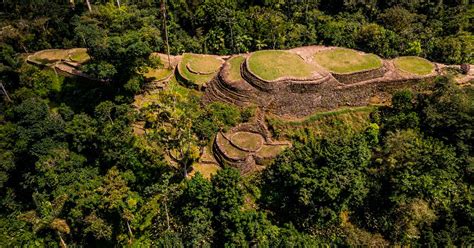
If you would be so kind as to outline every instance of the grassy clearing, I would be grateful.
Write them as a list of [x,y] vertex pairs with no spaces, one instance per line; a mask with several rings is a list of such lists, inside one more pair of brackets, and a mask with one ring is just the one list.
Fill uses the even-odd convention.
[[244,62],[245,58],[242,56],[235,56],[237,57],[233,57],[229,60],[230,68],[228,78],[232,81],[236,81],[243,80],[240,69],[243,62]]
[[406,72],[418,75],[427,75],[434,71],[434,64],[429,61],[425,59],[419,57],[413,56],[408,56],[406,57],[400,57],[395,59],[394,61],[394,65],[399,69]]
[[87,49],[85,48],[77,48],[75,49],[71,49],[69,54],[69,58],[73,61],[77,62],[78,63],[84,63],[90,60],[90,56],[87,53]]
[[265,145],[257,152],[257,156],[264,157],[264,158],[275,157],[281,152],[289,146],[280,145],[276,146]]
[[64,49],[51,49],[49,50],[39,51],[30,57],[32,60],[37,61],[43,64],[46,64],[56,62],[62,60],[64,60],[68,58],[69,51]]
[[156,68],[150,68],[149,67],[148,72],[147,71],[144,75],[145,78],[152,80],[156,80],[160,81],[165,79],[172,74],[173,70],[172,69],[164,68],[154,69]]
[[295,54],[288,52],[284,51],[270,50],[265,51],[260,51],[253,53],[250,57],[248,61],[248,65],[251,71],[256,75],[260,77],[265,80],[274,80],[286,76],[302,78],[306,77],[310,77],[316,68],[310,64],[306,63],[302,58]]
[[263,142],[262,137],[260,134],[253,133],[247,132],[238,132],[233,135],[231,139],[233,143],[234,144],[239,147],[254,151],[261,147]]
[[380,58],[373,54],[361,54],[353,50],[341,48],[337,48],[335,49],[330,49],[318,52],[314,55],[314,60],[320,65],[324,67],[330,71],[336,73],[352,73],[367,70],[379,68],[382,66],[382,62]]
[[194,71],[206,74],[213,73],[217,71],[220,67],[222,63],[222,60],[213,56],[197,55],[195,55],[189,59],[188,62],[189,67]]
[[189,174],[190,177],[194,176],[197,172],[200,172],[203,176],[205,178],[210,179],[212,175],[216,174],[217,172],[220,168],[218,165],[207,163],[197,163],[193,165],[193,169]]
[[377,108],[373,106],[364,106],[366,107],[346,108],[328,112],[317,113],[303,120],[289,121],[273,116],[268,116],[267,119],[270,128],[275,136],[281,138],[290,139],[298,135],[298,133],[305,129],[309,129],[320,135],[331,132],[342,133],[347,132],[347,130],[362,130],[367,126],[370,121],[369,115]]
[[[192,69],[201,72],[206,72],[210,71],[213,72],[217,72],[220,65],[221,61],[214,57],[210,56],[206,56],[194,54],[184,54],[181,61],[178,66],[183,77],[187,80],[193,83],[198,85],[202,85],[210,81],[216,73],[206,75],[201,75],[190,72],[187,68],[185,64],[189,64]],[[219,64],[215,63],[219,60]]]

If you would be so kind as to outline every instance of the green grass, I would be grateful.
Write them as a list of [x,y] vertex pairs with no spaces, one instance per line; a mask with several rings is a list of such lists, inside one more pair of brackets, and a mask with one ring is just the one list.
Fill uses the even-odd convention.
[[418,57],[412,56],[408,56],[406,57],[400,57],[395,59],[394,61],[394,65],[399,69],[406,72],[422,76],[430,74],[434,69],[434,64],[429,61],[425,59]]
[[75,49],[71,49],[69,54],[69,58],[74,61],[80,63],[84,63],[90,60],[90,56],[87,53],[87,49],[85,48],[79,48]]
[[379,57],[373,54],[361,54],[353,50],[341,48],[331,49],[325,50],[318,52],[314,55],[314,60],[320,65],[324,67],[330,71],[336,73],[352,73],[367,70],[379,68],[382,66],[382,62]]
[[266,116],[270,128],[273,132],[275,136],[282,138],[289,139],[302,130],[307,128],[313,130],[318,134],[321,134],[333,132],[338,132],[342,133],[348,129],[355,130],[361,130],[366,127],[370,120],[369,115],[378,107],[372,106],[362,106],[364,107],[344,108],[338,109],[333,111],[316,113],[302,120],[292,120],[290,121],[279,118],[276,116]]
[[188,60],[188,64],[192,71],[199,72],[199,73],[208,74],[216,72],[220,67],[222,63],[222,60],[213,56],[197,55],[195,55]]
[[274,80],[286,76],[302,78],[306,77],[310,77],[316,68],[310,64],[306,63],[302,58],[295,54],[288,52],[284,51],[270,50],[265,51],[260,51],[253,53],[250,57],[248,61],[248,65],[251,71],[256,75],[260,77],[265,80]]
[[155,68],[150,68],[149,67],[148,72],[147,71],[144,75],[145,78],[153,80],[158,80],[158,81],[166,79],[169,75],[170,76],[173,71],[172,69],[165,68],[153,69]]
[[243,148],[249,150],[254,151],[261,147],[262,143],[262,136],[259,134],[247,132],[238,132],[233,135],[231,139],[233,144],[241,148]]
[[243,80],[240,69],[241,69],[241,66],[245,59],[243,56],[234,56],[236,57],[232,57],[229,61],[230,67],[228,78],[231,81],[236,81]]
[[68,57],[68,50],[62,49],[52,49],[48,50],[40,51],[30,57],[32,60],[37,61],[41,63],[46,64],[55,62],[69,58]]
[[192,177],[198,172],[200,172],[204,178],[209,179],[215,174],[217,173],[217,171],[221,169],[218,165],[207,163],[196,163],[192,165],[193,169],[189,175],[191,177]]
[[264,145],[257,153],[257,156],[264,157],[264,158],[275,157],[281,152],[289,146],[282,145],[272,146],[268,145]]
[[[181,74],[187,80],[193,83],[198,85],[202,85],[210,81],[213,77],[216,74],[214,73],[207,75],[202,75],[196,74],[191,72],[187,69],[186,64],[190,65],[192,69],[201,72],[206,72],[210,71],[213,72],[217,72],[220,65],[221,61],[214,57],[210,56],[206,56],[194,54],[184,54],[181,61],[178,66]],[[219,64],[215,63],[219,60]]]
[[224,150],[227,154],[233,158],[244,158],[247,156],[247,152],[246,152],[235,147],[231,144],[230,143],[227,139],[223,138],[221,139],[222,143],[223,144],[221,144]]

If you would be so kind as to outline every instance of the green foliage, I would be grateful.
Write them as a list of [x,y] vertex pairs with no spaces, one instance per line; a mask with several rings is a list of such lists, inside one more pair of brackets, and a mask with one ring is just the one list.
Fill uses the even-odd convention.
[[197,118],[193,125],[193,128],[199,138],[207,142],[220,130],[225,130],[239,123],[249,119],[252,114],[249,110],[240,111],[239,109],[233,106],[223,103],[218,102],[214,102],[206,106],[203,113]]
[[[312,247],[326,245],[353,246],[468,246],[473,243],[472,145],[473,91],[470,87],[460,88],[445,78],[437,79],[430,91],[420,93],[403,91],[394,95],[391,106],[377,108],[347,109],[315,115],[302,122],[284,123],[271,119],[273,131],[293,140],[293,146],[251,181],[241,177],[235,169],[223,168],[209,181],[198,174],[191,178],[186,177],[187,168],[200,156],[200,148],[208,143],[216,132],[249,120],[254,114],[252,109],[240,109],[224,104],[200,105],[199,94],[171,83],[166,93],[137,113],[129,104],[144,83],[143,72],[157,64],[150,52],[167,52],[163,40],[164,23],[168,31],[172,55],[185,52],[227,54],[319,44],[343,46],[389,57],[397,55],[414,55],[445,63],[472,63],[472,6],[466,2],[394,1],[281,1],[167,1],[167,17],[164,21],[160,1],[121,1],[120,7],[111,2],[91,1],[91,12],[84,1],[2,1],[0,43],[0,81],[9,97],[0,103],[0,247],[114,246],[201,247]],[[23,62],[25,55],[43,49],[86,47],[91,59],[83,68],[102,81],[92,81],[63,77],[52,70],[40,70]],[[134,135],[132,126],[137,120],[146,122],[147,134]],[[373,111],[371,123],[367,117]]]
[[[322,139],[312,138],[305,142],[296,144],[276,160],[273,165],[268,168],[264,175],[265,180],[263,196],[263,202],[278,215],[279,219],[284,222],[291,222],[300,229],[307,230],[313,228],[325,228],[338,224],[341,212],[361,203],[367,193],[365,170],[370,161],[371,153],[363,136],[346,134],[345,138],[326,138]],[[307,133],[310,138],[315,134]]]

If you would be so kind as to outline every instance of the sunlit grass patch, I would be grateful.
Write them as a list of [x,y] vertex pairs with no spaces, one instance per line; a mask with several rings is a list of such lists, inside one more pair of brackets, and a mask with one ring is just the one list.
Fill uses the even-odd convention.
[[75,62],[82,63],[84,63],[91,59],[90,58],[89,54],[88,56],[87,49],[85,48],[77,48],[75,49],[71,49],[69,53],[69,59],[70,59]]
[[248,64],[251,72],[265,80],[274,80],[283,77],[292,77],[301,78],[310,77],[316,69],[313,65],[306,63],[301,57],[296,54],[291,53],[286,51],[270,50],[260,51],[254,53],[249,57]]
[[[214,56],[193,54],[184,54],[180,63],[179,64],[179,74],[187,80],[197,85],[202,85],[210,81],[218,70],[223,62],[223,61],[218,58]],[[188,65],[191,70],[193,71],[188,70]],[[193,73],[197,71],[199,73]]]
[[144,75],[145,78],[151,80],[155,80],[159,81],[163,80],[167,78],[172,74],[173,70],[168,68],[149,68],[147,72]]
[[64,49],[48,49],[50,50],[46,50],[40,51],[31,56],[30,57],[31,60],[36,61],[40,63],[45,64],[53,63],[58,61],[67,59],[69,54],[69,51]]
[[201,55],[194,55],[188,57],[188,65],[191,69],[192,71],[197,72],[204,74],[208,74],[216,72],[222,64],[222,60],[213,56]]
[[257,156],[268,158],[269,157],[275,157],[285,149],[289,146],[281,145],[265,145],[257,152]]
[[244,158],[247,156],[247,152],[246,152],[235,147],[227,140],[228,139],[223,138],[219,140],[221,140],[221,144],[220,144],[224,152],[230,156],[234,158]]
[[221,167],[215,164],[209,163],[196,163],[193,165],[193,169],[189,174],[190,177],[194,176],[197,172],[201,173],[204,178],[210,179],[212,175],[216,174],[219,169],[221,169]]
[[228,76],[228,79],[232,81],[237,81],[242,80],[241,71],[241,66],[245,59],[243,56],[236,56],[234,57],[233,57],[229,60],[230,68]]
[[320,65],[324,67],[330,71],[336,73],[351,73],[373,69],[381,68],[382,64],[381,59],[377,56],[373,54],[362,54],[356,51],[348,49],[342,48],[336,48],[334,49],[329,49],[318,52],[314,54],[314,60]]
[[406,72],[422,76],[423,75],[427,75],[433,72],[434,68],[434,64],[429,61],[425,59],[419,57],[413,56],[408,56],[406,57],[400,57],[395,59],[394,61],[394,65],[399,69]]
[[238,132],[234,134],[233,134],[231,139],[233,144],[239,147],[250,151],[254,151],[261,147],[263,143],[263,137],[259,134],[248,132]]

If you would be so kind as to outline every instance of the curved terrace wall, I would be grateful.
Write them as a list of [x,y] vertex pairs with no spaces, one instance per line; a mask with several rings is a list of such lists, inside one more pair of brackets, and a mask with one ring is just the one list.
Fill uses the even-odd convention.
[[379,68],[367,70],[351,73],[336,73],[332,72],[332,74],[340,83],[347,84],[351,84],[372,79],[383,77],[387,70],[385,66],[385,61],[382,66]]
[[223,133],[219,132],[216,136],[216,139],[213,146],[213,150],[217,161],[223,165],[228,165],[238,169],[244,174],[256,169],[256,164],[252,156],[248,154],[244,157],[240,158],[234,157],[227,153],[225,147],[223,147],[223,142],[231,142]]

